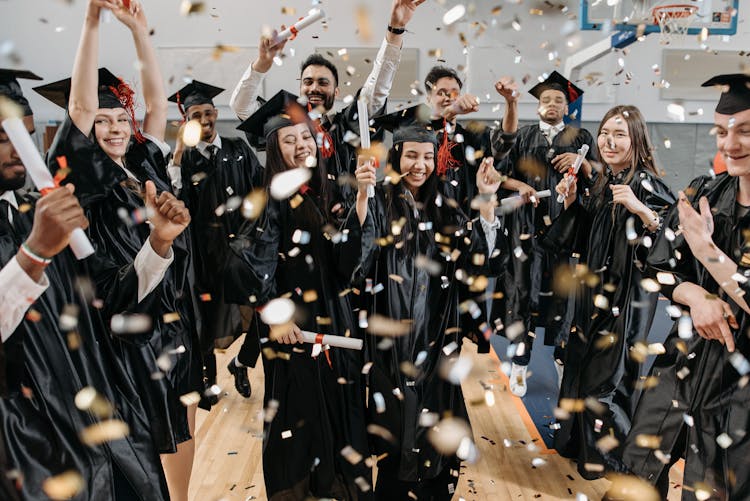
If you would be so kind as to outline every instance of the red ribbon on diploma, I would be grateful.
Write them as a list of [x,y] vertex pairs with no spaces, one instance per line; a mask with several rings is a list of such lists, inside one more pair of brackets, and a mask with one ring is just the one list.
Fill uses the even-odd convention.
[[[322,349],[324,335],[320,333],[317,333],[316,336],[315,340],[315,344],[320,344]],[[329,350],[324,350],[324,352],[329,366],[332,370],[332,362],[330,356]]]

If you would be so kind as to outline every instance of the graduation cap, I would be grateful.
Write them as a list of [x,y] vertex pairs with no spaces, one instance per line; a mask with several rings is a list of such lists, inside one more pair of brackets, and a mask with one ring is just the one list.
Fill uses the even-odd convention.
[[24,70],[0,69],[0,95],[4,96],[14,102],[22,108],[24,116],[28,116],[33,114],[28,102],[23,93],[17,79],[42,80],[42,78],[32,72]]
[[225,89],[195,80],[184,86],[174,94],[168,98],[168,101],[177,103],[178,107],[184,117],[188,109],[192,106],[196,105],[209,104],[214,105],[213,98],[225,90]]
[[393,145],[404,142],[430,142],[437,145],[437,132],[433,125],[433,121],[431,117],[432,109],[423,103],[418,105],[375,117],[372,120],[375,127],[381,127],[393,133]]
[[722,93],[717,104],[715,111],[720,114],[731,115],[745,110],[750,109],[750,75],[741,74],[727,74],[714,76],[702,84],[702,87],[717,86],[722,86]]
[[[120,107],[127,108],[132,105],[134,92],[123,80],[117,77],[105,68],[99,68],[98,73],[98,86],[99,108],[116,108]],[[63,108],[67,109],[71,90],[72,78],[67,78],[32,89],[55,104]]]
[[253,136],[266,138],[280,128],[306,122],[309,120],[307,113],[297,100],[297,96],[282,89],[259,107],[253,114],[240,124],[237,128]]
[[583,94],[583,90],[575,85],[556,71],[553,71],[546,80],[532,87],[528,92],[538,100],[540,99],[542,93],[547,90],[556,90],[562,92],[565,96],[569,104],[575,101]]

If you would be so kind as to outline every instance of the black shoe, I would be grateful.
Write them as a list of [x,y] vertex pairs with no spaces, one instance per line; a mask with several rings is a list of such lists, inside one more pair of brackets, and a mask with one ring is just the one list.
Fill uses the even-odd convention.
[[198,407],[204,410],[210,411],[212,406],[217,404],[219,400],[218,395],[214,393],[211,389],[216,383],[206,382],[205,385],[204,391],[199,402]]
[[239,394],[246,398],[250,397],[252,391],[247,372],[247,367],[238,367],[235,363],[234,359],[232,359],[227,366],[228,371],[234,376],[235,386],[236,389]]

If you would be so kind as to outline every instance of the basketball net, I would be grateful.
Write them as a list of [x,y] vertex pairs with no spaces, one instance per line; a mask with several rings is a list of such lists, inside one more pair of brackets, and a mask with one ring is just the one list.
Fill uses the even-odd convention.
[[654,7],[651,11],[653,18],[653,23],[660,27],[660,43],[664,45],[671,43],[673,37],[685,35],[696,19],[698,11],[698,7],[690,4],[668,4]]

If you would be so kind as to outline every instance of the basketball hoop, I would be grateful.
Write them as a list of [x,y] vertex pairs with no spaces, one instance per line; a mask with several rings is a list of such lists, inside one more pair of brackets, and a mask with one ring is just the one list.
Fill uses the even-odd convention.
[[698,10],[698,6],[687,4],[671,4],[654,7],[652,10],[653,24],[660,26],[660,44],[669,44],[674,36],[681,35],[686,35],[697,16]]

